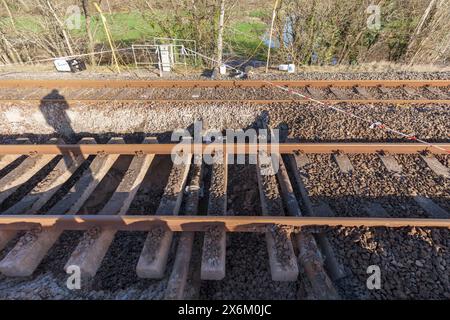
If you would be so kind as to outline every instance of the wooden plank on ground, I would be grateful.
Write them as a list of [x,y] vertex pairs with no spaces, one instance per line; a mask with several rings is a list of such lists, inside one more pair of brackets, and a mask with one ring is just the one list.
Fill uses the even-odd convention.
[[312,98],[320,100],[325,98],[324,91],[323,93],[322,89],[318,89],[314,87],[307,86],[306,89],[308,92],[312,97]]
[[[76,155],[71,154],[63,156],[63,157],[46,177],[41,181],[26,195],[18,202],[14,205],[6,210],[3,214],[8,215],[16,215],[23,214],[28,215],[33,214],[37,214],[42,207],[59,189],[72,175],[79,166],[85,161],[86,157],[85,155]],[[16,231],[9,230],[7,231],[0,231],[0,250],[2,250],[7,243],[17,235]],[[80,142],[81,144],[86,143],[95,143],[94,139],[83,138]]]
[[368,202],[370,203],[366,203],[364,207],[364,211],[371,217],[382,217],[386,218],[390,216],[387,212],[382,205],[376,202]]
[[414,196],[414,199],[419,206],[432,218],[439,219],[446,219],[450,218],[450,214],[429,198],[422,196]]
[[[201,280],[220,280],[225,277],[226,255],[226,233],[224,229],[218,226],[214,227],[211,227],[210,230],[204,233],[204,239],[202,251],[201,274]],[[227,186],[228,164],[228,157],[220,153],[215,156],[223,158],[223,161],[213,163],[212,167],[211,182],[209,190],[208,211],[208,215],[227,215]]]
[[[179,239],[173,267],[167,285],[164,298],[167,300],[178,300],[183,299],[185,295],[185,290],[189,271],[195,232],[182,232]],[[202,167],[202,155],[195,155],[195,159],[192,165],[189,185],[186,189],[185,200],[185,213],[188,215],[196,215],[198,210],[199,197],[201,192]]]
[[[63,156],[49,174],[41,181],[25,196],[17,203],[4,212],[4,214],[36,214],[40,209],[59,189],[72,175],[75,171],[87,158],[87,156],[82,154],[76,155],[71,154]],[[78,144],[95,144],[96,142],[94,138],[83,138]]]
[[349,99],[348,95],[341,89],[337,87],[331,86],[329,88],[332,94],[336,96],[337,99],[341,100],[345,100]]
[[[324,233],[320,233],[316,235],[317,242],[324,256],[325,260],[325,264],[326,268],[329,273],[332,280],[335,281],[345,277],[346,275],[343,267],[338,261],[335,255],[334,250],[328,238]],[[317,206],[314,206],[314,216],[321,217],[335,217],[335,213],[326,202],[321,201]]]
[[318,205],[314,206],[314,216],[321,217],[334,217],[335,215],[335,213],[328,204],[328,203],[321,201],[320,202]]
[[[166,267],[167,260],[171,245],[173,236],[173,232],[163,227],[159,226],[152,229],[148,234],[136,267],[136,272],[139,278],[163,278]],[[165,190],[155,215],[165,214],[166,215],[178,215],[189,170],[192,158],[192,154],[185,154],[182,163],[173,165]]]
[[[15,246],[0,263],[0,272],[7,276],[28,276],[32,274],[44,257],[48,251],[58,239],[63,231],[53,228],[41,230],[27,232],[18,242]],[[80,209],[113,165],[120,155],[118,154],[98,154],[88,168],[67,194],[48,211],[47,215],[64,214],[76,214]],[[124,143],[123,138],[112,138],[108,143]]]
[[356,90],[358,94],[367,99],[372,98],[372,97],[368,92],[365,87],[355,86],[355,90]]
[[332,155],[334,159],[338,165],[341,172],[344,173],[351,173],[354,169],[352,165],[350,160],[346,154],[340,153],[336,153]]
[[[0,155],[0,170],[4,169],[7,166],[22,156],[19,154],[9,154],[7,155]],[[19,138],[15,140],[15,144],[31,144],[30,140],[27,138]]]
[[[85,233],[82,239],[70,257],[64,268],[67,270],[69,266],[75,265],[79,267],[83,277],[87,279],[93,278],[100,266],[102,261],[115,237],[117,230],[104,230],[97,228],[94,230],[90,230]],[[154,154],[144,154],[134,156],[119,185],[107,203],[98,214],[101,215],[125,215],[129,208],[149,168],[155,156]],[[151,143],[157,143],[156,138],[146,138],[143,142],[144,144]]]
[[421,97],[421,96],[418,91],[417,89],[411,87],[405,86],[402,89],[410,96],[417,97],[415,96]]
[[299,153],[295,153],[294,156],[293,160],[294,160],[296,165],[298,168],[302,168],[306,166],[306,165],[310,163],[310,161],[308,157],[305,153],[301,153],[301,152]]
[[[52,154],[54,155],[30,155],[21,163],[16,168],[11,171],[0,180],[0,205],[12,194],[21,186],[25,183],[57,156],[58,155]],[[53,138],[48,141],[48,144],[58,144],[58,139]]]
[[441,163],[439,161],[434,155],[424,155],[420,154],[421,157],[432,171],[437,175],[442,176],[446,178],[450,178],[450,172],[449,168],[448,168]]
[[383,86],[379,86],[378,88],[381,93],[386,95],[387,94],[391,93],[392,90],[393,89],[389,88]]
[[[308,193],[304,184],[301,172],[302,168],[299,164],[305,161],[298,159],[300,155],[295,154],[293,155],[289,155],[292,169],[294,176],[295,182],[302,198],[306,213],[309,216],[330,216],[334,214],[327,204],[323,203],[320,205],[325,206],[324,209],[314,208],[309,198]],[[345,277],[345,273],[343,267],[338,261],[335,255],[334,250],[325,233],[317,233],[315,236],[317,242],[324,257],[324,264],[330,276],[334,281]]]
[[[324,260],[319,250],[319,248],[313,235],[309,233],[307,235],[301,232],[295,236],[295,238],[300,255],[299,256],[299,261],[306,273],[306,275],[311,285],[311,289],[310,297],[314,297],[316,299],[335,299],[339,298],[337,291],[334,287],[323,266]],[[303,216],[297,200],[282,157],[278,154],[279,164],[279,168],[277,175],[282,195],[288,211],[291,216]],[[308,251],[312,249],[312,253]]]
[[[272,278],[275,281],[296,281],[299,272],[297,263],[291,240],[289,231],[279,226],[274,226],[265,234]],[[257,173],[258,185],[262,210],[263,215],[280,216],[284,215],[284,211],[276,180],[276,171],[277,167],[273,157],[265,155],[259,154],[257,158],[258,160]]]
[[304,206],[306,215],[313,216],[313,209],[312,204],[308,196],[308,192],[304,184],[302,179],[303,175],[302,173],[302,169],[305,165],[309,163],[309,159],[306,154],[300,153],[296,154],[290,155],[287,156],[289,160],[290,164],[294,177],[295,183],[300,192]]
[[398,163],[393,155],[389,154],[382,154],[378,153],[378,155],[380,159],[388,171],[394,173],[401,173],[402,171],[402,166]]

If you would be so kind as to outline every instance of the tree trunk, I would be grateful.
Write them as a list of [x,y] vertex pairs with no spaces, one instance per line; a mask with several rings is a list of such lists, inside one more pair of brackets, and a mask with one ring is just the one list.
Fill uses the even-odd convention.
[[220,7],[219,26],[217,44],[217,63],[219,64],[216,66],[220,68],[221,64],[222,66],[223,48],[223,36],[224,26],[225,6],[225,0],[221,0]]
[[430,16],[431,11],[432,12],[436,5],[437,0],[431,0],[429,4],[422,17],[415,31],[415,35],[419,35],[421,33],[422,29],[428,20]]
[[91,25],[91,17],[89,9],[89,5],[88,0],[81,0],[82,4],[83,11],[85,16],[85,26],[88,38],[88,45],[89,53],[91,53],[90,58],[90,63],[93,67],[96,64],[95,57],[92,53],[95,51],[95,46],[94,39],[92,34]]

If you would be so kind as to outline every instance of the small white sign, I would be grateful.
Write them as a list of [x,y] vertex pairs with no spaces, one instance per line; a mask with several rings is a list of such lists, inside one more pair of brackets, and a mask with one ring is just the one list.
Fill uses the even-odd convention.
[[290,73],[295,73],[295,64],[288,64],[288,67],[287,72]]
[[55,61],[54,59],[54,64],[57,71],[62,72],[71,72],[71,70],[70,66],[66,60],[62,59],[56,59]]

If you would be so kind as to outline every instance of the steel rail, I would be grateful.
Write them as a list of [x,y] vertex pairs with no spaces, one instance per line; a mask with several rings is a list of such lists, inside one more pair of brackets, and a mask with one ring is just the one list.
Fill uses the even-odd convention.
[[[0,80],[0,88],[22,88],[26,87],[47,88],[51,89],[60,88],[168,88],[217,87],[224,88],[237,87],[271,87],[266,80],[51,80],[15,79],[13,80]],[[338,87],[353,87],[357,86],[364,87],[401,87],[405,86],[412,87],[422,87],[426,86],[441,87],[450,86],[450,80],[269,80],[275,85],[291,87],[306,87],[308,86],[320,88],[333,86]]]
[[[311,101],[303,99],[114,99],[113,97],[110,99],[57,99],[0,99],[0,103],[65,103],[71,104],[82,103],[87,103],[91,104],[96,103],[108,103],[115,102],[123,104],[130,103],[193,103],[197,104],[202,103],[238,103],[261,104],[290,103],[311,103]],[[322,102],[329,104],[347,103],[364,104],[450,104],[450,99],[341,99],[323,99]]]
[[121,216],[111,215],[0,215],[0,230],[27,230],[51,228],[62,230],[86,230],[94,227],[99,228],[127,231],[148,231],[157,224],[172,231],[206,231],[209,227],[219,225],[229,232],[264,232],[274,225],[283,225],[295,227],[318,226],[341,227],[387,227],[391,228],[412,227],[435,227],[450,228],[450,219],[399,218],[377,218],[355,217],[312,217],[272,216],[207,216],[137,215]]
[[[279,143],[281,144],[233,143],[228,144],[216,143],[205,144],[197,143],[189,144],[183,143],[164,144],[72,144],[68,145],[60,144],[51,145],[47,144],[25,145],[11,144],[5,145],[0,145],[0,155],[15,154],[30,154],[34,155],[41,154],[84,154],[88,155],[105,154],[121,154],[125,155],[148,154],[159,154],[166,155],[181,152],[200,154],[210,154],[219,151],[230,154],[254,154],[261,150],[270,153],[280,153],[284,154],[300,152],[305,153],[334,153],[338,152],[359,154],[376,153],[409,154],[413,154],[423,152],[429,152],[435,154],[447,154],[445,150],[440,150],[424,144],[412,143]],[[435,145],[447,150],[450,149],[450,143],[436,144]]]

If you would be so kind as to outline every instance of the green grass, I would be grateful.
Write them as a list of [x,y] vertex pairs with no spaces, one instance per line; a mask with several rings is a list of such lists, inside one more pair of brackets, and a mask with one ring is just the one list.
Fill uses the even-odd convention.
[[[147,40],[157,35],[159,30],[149,24],[140,13],[134,12],[129,13],[117,13],[107,17],[107,23],[113,38],[115,40],[129,43],[135,41]],[[99,26],[95,41],[99,41],[103,42],[107,40],[106,37],[103,26]],[[100,20],[96,20],[96,24],[102,24]]]
[[[265,45],[263,44],[260,45],[262,38],[267,28],[266,24],[261,22],[238,22],[231,26],[226,32],[225,41],[231,44],[237,54],[247,57],[253,54],[260,59],[265,53]],[[260,46],[255,54],[255,51],[259,44]]]
[[[144,17],[140,13],[134,12],[129,13],[117,13],[110,15],[105,15],[107,21],[107,25],[111,33],[113,40],[126,43],[148,40],[157,35],[158,30],[145,21]],[[96,30],[95,35],[95,42],[106,42],[107,40],[106,34],[103,25],[99,16],[96,16],[92,19],[91,26],[92,31]],[[82,18],[81,25],[81,29],[70,31],[75,35],[82,35],[86,33],[84,17]]]
[[[151,22],[139,12],[129,12],[127,13],[121,13],[105,14],[106,20],[114,41],[129,45],[134,42],[139,42],[148,41],[157,36],[164,36],[161,30],[157,24]],[[232,22],[225,29],[225,41],[231,45],[236,53],[244,57],[248,57],[255,53],[255,49],[260,45],[256,55],[263,55],[265,51],[265,45],[260,43],[262,38],[267,28],[266,24],[256,19],[250,19],[250,21],[244,22]],[[39,22],[40,16],[25,15],[16,17],[15,21],[18,32],[27,32],[44,33],[44,29]],[[93,15],[91,22],[91,31],[96,30],[95,35],[95,42],[100,43],[107,43],[107,38],[99,15]],[[75,29],[69,31],[74,38],[86,37],[86,33],[84,17],[82,17],[81,22],[80,29]],[[10,22],[8,17],[0,17],[0,25],[10,27]],[[249,15],[257,16],[261,16],[262,12],[254,11]]]
[[[158,30],[145,21],[144,17],[139,12],[133,12],[129,13],[117,13],[110,15],[105,15],[107,20],[107,24],[110,29],[113,39],[117,41],[126,42],[149,39],[157,35]],[[18,16],[15,21],[18,32],[24,31],[40,33],[45,32],[39,22],[39,17],[28,15],[26,16]],[[96,30],[95,39],[98,42],[106,42],[107,40],[103,25],[99,16],[93,16],[91,26],[91,30]],[[75,36],[84,36],[86,33],[84,16],[83,18],[82,16],[80,29],[76,29],[70,30],[71,34]],[[11,26],[10,21],[8,17],[2,17],[0,20],[0,25]]]
[[[21,31],[38,32],[42,32],[42,28],[38,21],[35,17],[27,15],[22,15],[24,16],[19,16],[15,18],[15,24],[16,28],[19,32]],[[11,27],[11,23],[9,17],[0,17],[0,24],[4,26]]]
[[255,9],[257,10],[252,11],[249,13],[249,17],[256,18],[263,18],[268,17],[270,13],[266,10],[260,9]]

